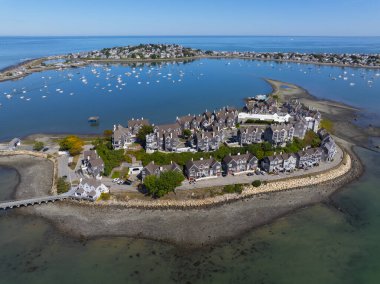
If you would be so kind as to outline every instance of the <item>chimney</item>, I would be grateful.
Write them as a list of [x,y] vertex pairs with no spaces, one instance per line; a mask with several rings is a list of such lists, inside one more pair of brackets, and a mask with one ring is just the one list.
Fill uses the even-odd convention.
[[203,157],[201,157],[200,160],[203,161]]
[[240,156],[240,152],[238,152],[237,155]]
[[280,151],[280,155],[282,155],[282,151]]
[[161,165],[159,168],[160,171],[163,171],[163,167]]

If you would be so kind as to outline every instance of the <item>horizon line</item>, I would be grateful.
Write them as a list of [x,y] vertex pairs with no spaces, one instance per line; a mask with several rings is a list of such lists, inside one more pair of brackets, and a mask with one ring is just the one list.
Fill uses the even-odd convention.
[[194,34],[190,35],[164,35],[166,34],[160,35],[68,35],[12,35],[1,35],[0,33],[0,37],[296,37],[352,37],[380,37],[380,35],[217,35],[219,34],[201,35]]

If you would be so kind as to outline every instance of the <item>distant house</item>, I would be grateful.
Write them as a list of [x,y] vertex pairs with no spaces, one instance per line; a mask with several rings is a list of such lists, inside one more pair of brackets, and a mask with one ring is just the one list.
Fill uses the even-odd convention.
[[14,138],[9,142],[8,147],[9,150],[14,150],[19,146],[21,145],[21,140],[18,138]]
[[153,175],[160,176],[161,173],[168,171],[175,171],[181,173],[182,173],[182,169],[179,165],[174,162],[170,162],[172,163],[168,165],[156,165],[153,161],[148,164],[148,165],[144,167],[141,173],[141,177],[143,181],[147,176]]
[[136,139],[135,135],[132,134],[131,129],[123,127],[124,126],[118,125],[114,125],[114,128],[112,138],[112,143],[113,149],[117,150],[122,149],[127,149],[129,145],[135,143]]
[[188,179],[191,180],[195,180],[203,178],[210,178],[217,177],[222,175],[222,167],[221,163],[216,160],[212,158],[208,159],[203,159],[195,161],[192,160],[187,162],[185,166],[185,173]]
[[97,154],[96,150],[91,150],[89,151],[84,151],[83,156],[84,156],[82,162],[81,168],[83,172],[87,172],[90,175],[97,179],[101,179],[101,175],[104,171],[104,163],[100,156]]
[[95,179],[80,179],[80,182],[74,194],[77,197],[87,198],[93,201],[94,201],[100,197],[101,193],[108,193],[109,189],[103,184],[99,181]]
[[196,133],[194,136],[194,144],[196,145],[196,149],[199,151],[207,152],[212,151],[219,149],[220,146],[223,141],[224,138],[223,131],[218,130],[220,131],[204,132],[204,131]]
[[244,128],[240,128],[238,131],[238,141],[240,145],[247,145],[257,143],[262,143],[264,140],[264,135],[266,127],[260,126],[261,127],[253,126],[249,126],[251,127]]
[[240,154],[231,156],[231,155],[227,156],[223,159],[223,163],[224,171],[229,174],[235,174],[248,171],[253,171],[257,169],[258,167],[258,159],[253,155],[248,153],[246,154]]
[[146,135],[146,152],[151,153],[157,151],[176,152],[180,144],[180,137],[182,134],[181,126],[177,123],[174,124],[160,125],[154,127],[153,133]]
[[278,125],[272,125],[266,129],[264,136],[265,136],[265,139],[273,144],[278,145],[282,145],[285,143],[293,141],[294,133],[294,129],[293,125],[289,124],[289,125],[284,124],[280,124]]
[[128,127],[130,130],[132,134],[132,135],[136,136],[141,128],[144,126],[146,126],[150,125],[149,120],[142,118],[140,119],[133,119],[128,121]]
[[179,125],[180,125],[182,129],[192,129],[193,124],[192,123],[195,118],[195,117],[189,114],[190,115],[179,117],[178,116],[176,120]]

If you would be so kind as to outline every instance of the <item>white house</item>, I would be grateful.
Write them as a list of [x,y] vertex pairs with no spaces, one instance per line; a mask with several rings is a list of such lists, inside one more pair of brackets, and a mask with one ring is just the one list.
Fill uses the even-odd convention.
[[80,179],[80,182],[74,194],[77,197],[87,198],[92,200],[93,201],[94,201],[100,197],[101,193],[109,193],[109,189],[103,184],[98,180],[94,179]]

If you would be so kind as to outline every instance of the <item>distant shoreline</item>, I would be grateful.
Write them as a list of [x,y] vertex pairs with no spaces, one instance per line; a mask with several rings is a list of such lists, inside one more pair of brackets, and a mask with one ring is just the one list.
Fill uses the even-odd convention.
[[[353,68],[375,70],[380,70],[380,66],[355,65],[351,64],[328,63],[318,62],[313,62],[298,60],[270,59],[264,59],[241,56],[213,56],[198,56],[174,58],[146,59],[92,59],[94,58],[89,59],[73,60],[71,64],[63,67],[61,66],[56,66],[52,65],[39,68],[29,69],[34,63],[50,60],[50,57],[45,57],[33,59],[29,59],[20,63],[6,67],[0,70],[0,82],[3,82],[11,80],[17,80],[25,77],[31,74],[51,70],[55,70],[77,68],[87,66],[95,63],[108,64],[136,64],[168,62],[173,62],[190,61],[204,59],[224,59],[237,60],[235,59],[263,62],[288,63],[321,66],[326,66],[346,68]],[[23,74],[12,76],[6,76],[6,73],[16,71],[20,66],[27,69]],[[76,61],[77,65],[73,65]]]

